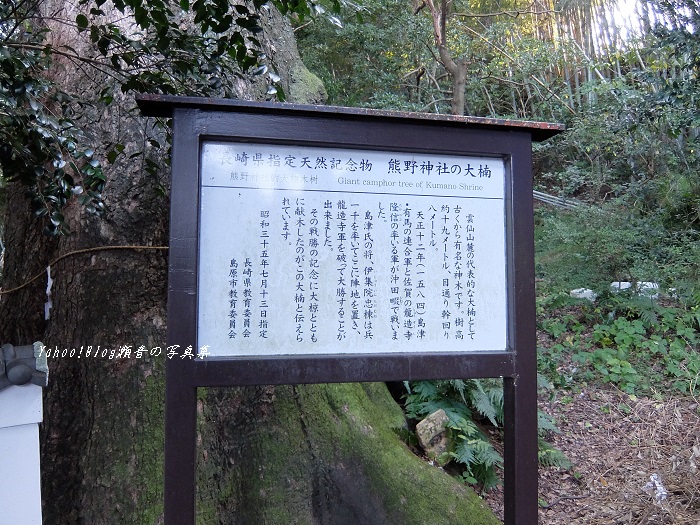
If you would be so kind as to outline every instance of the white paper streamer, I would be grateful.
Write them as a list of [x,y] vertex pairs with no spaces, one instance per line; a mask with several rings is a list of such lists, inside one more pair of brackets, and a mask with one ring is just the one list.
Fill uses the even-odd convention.
[[650,476],[650,481],[642,488],[646,492],[654,492],[655,502],[658,504],[667,499],[668,493],[662,482],[661,478],[656,472]]
[[47,275],[47,286],[46,290],[47,300],[45,303],[45,310],[44,312],[46,321],[50,318],[50,311],[52,307],[51,295],[51,291],[52,287],[54,281],[51,276],[51,270],[50,265],[46,267]]

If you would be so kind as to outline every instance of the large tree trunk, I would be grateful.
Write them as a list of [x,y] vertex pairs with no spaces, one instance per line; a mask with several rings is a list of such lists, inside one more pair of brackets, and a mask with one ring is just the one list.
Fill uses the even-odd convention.
[[[208,438],[203,438],[198,459],[198,486],[201,523],[243,524],[386,525],[417,525],[451,523],[494,524],[500,523],[471,490],[416,456],[399,440],[395,431],[404,426],[402,411],[387,392],[386,384],[372,384],[290,386],[233,392],[222,390],[211,391],[209,398],[218,400],[203,409],[204,424],[211,431]],[[239,407],[242,393],[247,404]],[[222,502],[221,493],[232,495]]]
[[[45,393],[45,414],[41,432],[43,511],[45,524],[153,524],[162,522],[164,365],[166,357],[152,350],[165,345],[168,224],[167,174],[155,180],[127,155],[143,146],[153,131],[151,124],[130,112],[133,102],[126,99],[108,113],[92,113],[90,128],[99,142],[128,144],[124,160],[109,169],[105,198],[110,211],[103,220],[85,220],[76,206],[67,212],[74,234],[57,240],[41,236],[41,225],[32,217],[21,187],[8,186],[9,204],[5,218],[6,252],[2,286],[6,290],[22,284],[58,257],[67,256],[51,268],[53,279],[51,317],[44,321],[46,279],[40,279],[16,292],[0,296],[0,343],[27,344],[39,339],[51,350],[49,386]],[[413,455],[391,429],[403,426],[403,416],[384,385],[335,385],[210,389],[201,395],[198,461],[198,522],[204,524],[353,524],[498,523],[473,492]],[[290,26],[276,13],[266,15],[268,56],[272,56],[292,101],[320,103],[323,87],[300,63]],[[240,84],[239,95],[250,98],[263,96],[260,86]],[[68,80],[73,86],[90,85],[74,70]],[[131,346],[130,357],[116,358],[110,351]],[[114,245],[133,248],[73,252]]]

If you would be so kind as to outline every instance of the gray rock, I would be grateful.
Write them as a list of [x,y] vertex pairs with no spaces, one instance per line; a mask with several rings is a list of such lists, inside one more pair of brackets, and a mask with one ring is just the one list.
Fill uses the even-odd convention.
[[630,282],[624,282],[618,281],[616,282],[611,282],[610,287],[611,291],[616,292],[618,292],[628,290],[632,288],[632,283]]
[[636,290],[639,295],[653,299],[657,299],[659,296],[659,284],[652,282],[637,282]]
[[443,409],[440,409],[431,414],[417,424],[416,429],[417,437],[427,456],[442,466],[448,463],[450,458],[445,454],[448,450],[449,446],[449,442],[447,428],[449,418]]
[[570,296],[574,298],[581,299],[585,299],[591,302],[595,302],[597,298],[597,294],[593,291],[589,289],[585,288],[578,288],[570,292]]
[[652,299],[657,299],[659,296],[659,284],[654,282],[641,281],[634,284],[631,282],[626,282],[612,282],[610,285],[610,289],[614,292],[618,292],[628,290],[632,291],[638,295]]

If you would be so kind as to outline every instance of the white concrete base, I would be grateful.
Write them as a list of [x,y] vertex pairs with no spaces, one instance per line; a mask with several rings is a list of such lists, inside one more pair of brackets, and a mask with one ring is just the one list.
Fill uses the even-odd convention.
[[0,392],[0,525],[42,525],[41,505],[39,444],[39,434],[38,423],[42,421],[42,387],[31,385],[12,386]]

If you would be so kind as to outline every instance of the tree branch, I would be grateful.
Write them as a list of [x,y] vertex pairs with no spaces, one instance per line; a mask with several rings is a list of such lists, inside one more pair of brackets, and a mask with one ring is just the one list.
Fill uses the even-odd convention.
[[[498,51],[514,63],[518,65],[518,61],[503,49],[479,33],[470,28],[465,26],[466,30]],[[533,75],[529,77],[542,87],[553,97],[563,105],[572,115],[576,115],[576,112],[563,100],[539,79]]]
[[21,50],[23,49],[35,51],[45,52],[48,54],[55,54],[96,66],[104,67],[108,64],[87,57],[83,57],[73,52],[63,51],[50,45],[41,45],[18,43],[4,43],[3,45],[7,47]]
[[15,19],[15,23],[13,27],[7,32],[6,37],[2,40],[4,41],[8,40],[14,33],[19,26],[25,21],[30,18],[28,15],[29,12],[36,10],[38,5],[38,1],[32,6],[28,8],[23,16],[17,16],[18,13],[23,9],[24,5],[30,2],[32,0],[22,0],[13,7],[13,8],[8,14],[3,21]]
[[562,11],[554,9],[554,10],[533,11],[531,10],[521,10],[503,11],[483,14],[475,13],[454,13],[452,16],[467,18],[487,18],[501,16],[507,16],[511,18],[517,18],[521,15],[535,15],[556,14],[560,14]]
[[446,42],[444,33],[441,30],[441,24],[442,14],[440,10],[435,6],[434,0],[424,0],[430,12],[433,25],[434,32],[437,48],[444,46]]
[[446,98],[444,99],[436,99],[429,103],[425,106],[420,109],[420,112],[425,112],[433,106],[437,104],[445,102],[450,103],[452,99]]

